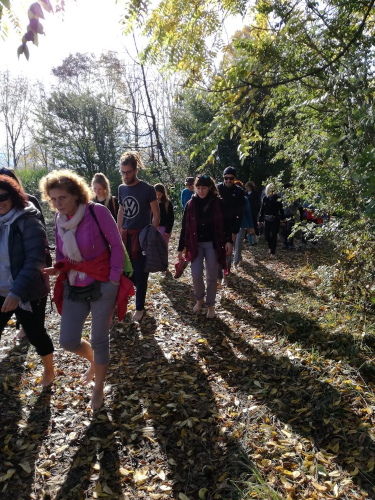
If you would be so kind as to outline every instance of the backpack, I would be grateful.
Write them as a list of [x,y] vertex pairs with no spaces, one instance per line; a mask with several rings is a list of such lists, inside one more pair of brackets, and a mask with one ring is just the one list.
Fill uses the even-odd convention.
[[153,272],[166,271],[168,268],[168,248],[162,235],[151,223],[143,228],[139,235],[139,242],[142,250],[142,254],[146,256],[146,260],[144,270],[144,272]]

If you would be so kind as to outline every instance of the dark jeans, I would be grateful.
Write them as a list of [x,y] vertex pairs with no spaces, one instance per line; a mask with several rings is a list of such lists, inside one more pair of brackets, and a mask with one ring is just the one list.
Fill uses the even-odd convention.
[[294,247],[293,236],[291,239],[290,235],[292,231],[294,224],[294,219],[289,219],[282,228],[281,231],[283,240],[283,244],[284,248],[292,248]]
[[[47,333],[44,325],[45,317],[45,310],[47,301],[47,297],[46,297],[30,302],[31,303],[32,312],[23,310],[19,307],[12,311],[6,312],[0,312],[0,332],[2,333],[5,326],[13,314],[15,314],[17,319],[22,325],[29,342],[33,345],[40,356],[45,356],[52,353],[54,350],[53,344],[51,339]],[[5,297],[0,297],[0,310],[5,300]]]
[[149,273],[144,272],[145,265],[146,261],[146,256],[143,255],[141,248],[139,248],[138,257],[134,258],[132,254],[131,247],[132,247],[131,242],[132,237],[138,237],[138,235],[128,235],[126,246],[133,268],[133,275],[131,279],[136,287],[136,310],[139,311],[144,309],[147,290]]
[[277,218],[275,221],[271,222],[265,221],[264,224],[264,236],[271,254],[275,254],[277,243],[277,238],[279,230],[280,224],[280,222]]
[[256,211],[251,211],[252,218],[254,227],[255,235],[259,236],[259,230],[258,223],[259,211],[254,210]]

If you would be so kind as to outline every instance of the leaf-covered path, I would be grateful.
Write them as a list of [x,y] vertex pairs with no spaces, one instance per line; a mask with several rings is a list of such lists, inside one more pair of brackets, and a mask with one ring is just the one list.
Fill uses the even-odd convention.
[[[230,277],[228,286],[219,292],[220,299],[215,320],[192,314],[193,299],[189,268],[179,280],[157,274],[151,275],[146,315],[140,324],[131,324],[128,317],[112,328],[111,359],[105,408],[93,416],[88,408],[90,389],[81,385],[80,378],[85,368],[75,356],[56,349],[57,379],[51,390],[43,391],[34,384],[42,373],[38,357],[25,341],[15,343],[13,325],[4,332],[0,349],[0,412],[1,418],[0,497],[23,499],[82,499],[86,498],[169,499],[354,499],[375,498],[374,397],[373,338],[361,336],[361,317],[322,293],[314,269],[330,257],[322,245],[305,252],[279,252],[277,260],[269,260],[263,242],[257,247],[245,249],[245,265]],[[49,329],[57,347],[59,317],[54,312],[48,316]]]

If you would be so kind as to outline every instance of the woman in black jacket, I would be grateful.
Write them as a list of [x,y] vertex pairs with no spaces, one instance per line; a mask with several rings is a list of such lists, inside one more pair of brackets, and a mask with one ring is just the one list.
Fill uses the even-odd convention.
[[158,229],[163,236],[166,243],[167,247],[170,239],[172,230],[174,223],[174,213],[173,206],[171,201],[168,197],[166,189],[164,185],[159,183],[154,185],[159,206],[160,214],[160,221]]
[[283,206],[279,196],[276,192],[274,184],[267,184],[265,191],[265,195],[262,201],[262,203],[259,220],[259,226],[264,225],[264,237],[267,242],[269,250],[270,258],[274,257],[276,252],[277,240],[280,224],[284,224],[285,220]]
[[44,326],[46,302],[49,289],[48,279],[43,273],[46,255],[46,233],[38,211],[28,200],[27,195],[15,180],[5,175],[0,175],[0,254],[2,258],[0,262],[0,335],[13,313],[22,325],[28,339],[42,358],[44,373],[40,384],[44,387],[49,386],[54,380],[53,357],[53,344]]

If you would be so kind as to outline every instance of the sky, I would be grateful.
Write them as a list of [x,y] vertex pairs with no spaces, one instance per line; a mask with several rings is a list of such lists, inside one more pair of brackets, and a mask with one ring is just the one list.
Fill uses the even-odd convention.
[[[9,68],[12,73],[26,76],[32,79],[38,79],[48,83],[52,68],[57,66],[71,53],[93,53],[97,55],[106,50],[113,50],[119,52],[120,57],[125,55],[125,46],[133,47],[133,43],[122,34],[122,29],[119,23],[123,8],[113,0],[66,0],[64,20],[57,14],[49,14],[45,12],[45,18],[42,22],[46,36],[39,35],[39,46],[35,47],[31,42],[27,43],[31,54],[28,62],[23,54],[17,59],[17,48],[21,44],[20,37],[13,34],[4,41],[0,39],[0,66],[2,70]],[[28,23],[27,10],[33,0],[14,0],[13,4],[19,17],[24,34]],[[228,37],[239,27],[237,18],[234,23],[226,23]]]
[[[48,81],[52,68],[58,66],[70,53],[81,52],[87,52],[99,55],[102,51],[113,50],[124,53],[124,45],[127,39],[122,35],[119,21],[121,14],[121,7],[115,4],[115,0],[66,0],[64,20],[57,14],[49,14],[45,12],[45,18],[42,22],[46,36],[39,35],[39,46],[35,47],[29,41],[30,57],[28,62],[22,54],[18,60],[17,53],[17,48],[21,44],[19,36],[13,34],[4,41],[0,39],[0,55],[1,69],[9,68],[12,73],[25,75],[33,79],[40,79],[44,81]],[[24,32],[28,23],[27,10],[32,0],[16,0],[18,14]]]

